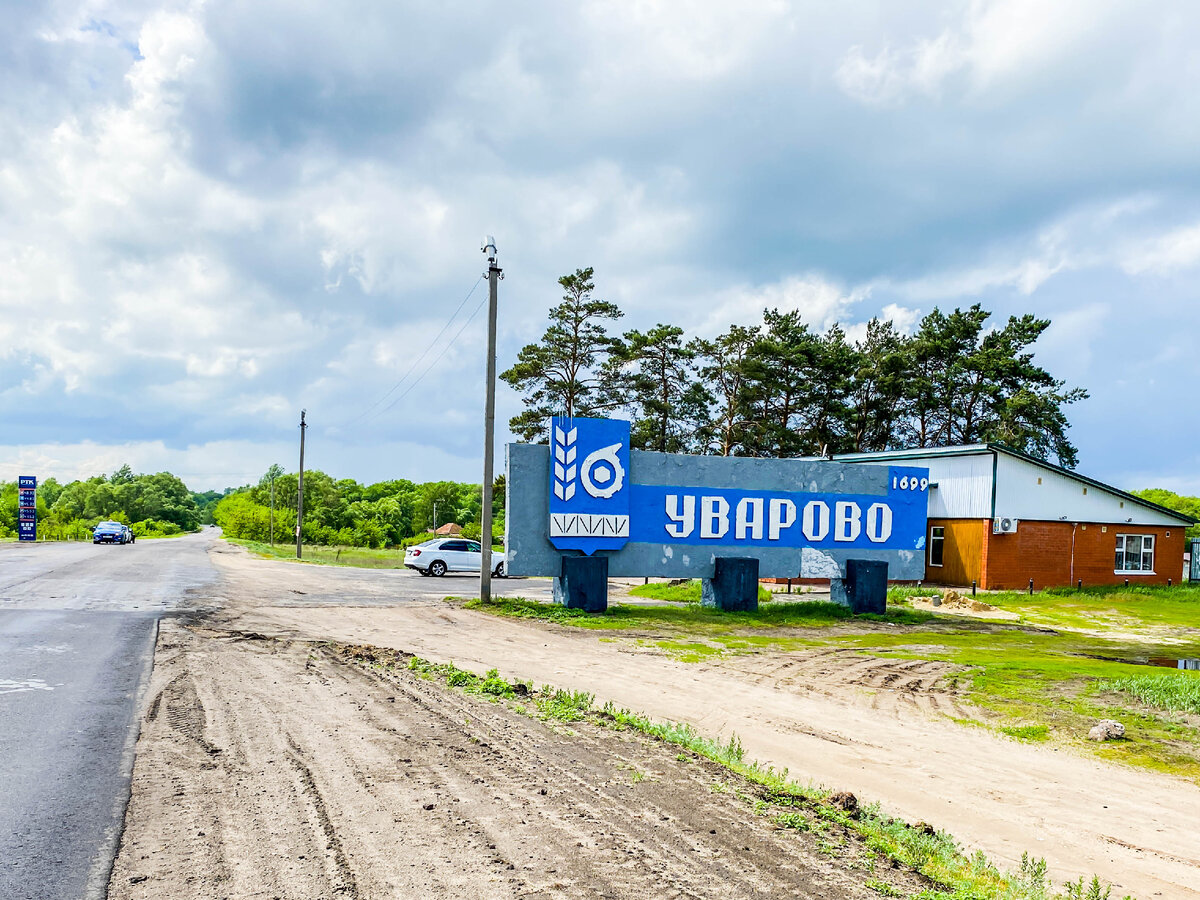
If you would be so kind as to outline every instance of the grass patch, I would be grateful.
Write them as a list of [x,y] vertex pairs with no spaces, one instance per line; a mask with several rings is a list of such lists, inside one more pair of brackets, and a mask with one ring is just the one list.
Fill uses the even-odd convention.
[[1094,631],[1115,627],[1127,631],[1150,630],[1167,626],[1183,628],[1200,635],[1200,585],[1186,584],[1170,586],[1146,585],[1086,587],[1081,590],[1070,588],[1051,588],[1031,594],[1016,591],[981,594],[979,598],[1001,609],[1016,612],[1029,623],[1073,630]]
[[[1119,660],[1130,652],[1126,644],[1078,635],[999,626],[965,620],[947,624],[943,630],[902,629],[856,634],[831,635],[813,643],[855,648],[867,654],[891,658],[943,661],[964,667],[955,677],[966,698],[988,715],[987,723],[1001,732],[1022,740],[1054,740],[1073,745],[1110,760],[1178,775],[1200,783],[1200,728],[1155,709],[1169,710],[1168,701],[1182,706],[1192,695],[1198,677],[1185,671],[1164,675],[1148,675],[1137,670],[1145,668]],[[1097,744],[1084,740],[1089,728],[1102,718],[1115,718],[1126,724],[1127,741]],[[1121,702],[1122,689],[1109,687],[1116,682],[1156,687],[1159,703],[1140,697],[1151,709]],[[1200,656],[1200,647],[1139,648],[1154,655]],[[1187,679],[1184,687],[1158,685],[1154,679]],[[1139,696],[1132,690],[1123,690],[1126,695]]]
[[[784,652],[836,647],[884,658],[941,661],[958,667],[945,681],[984,714],[979,724],[1019,741],[1063,743],[1108,760],[1180,776],[1200,783],[1200,726],[1185,717],[1199,714],[1200,676],[1187,670],[1150,674],[1132,662],[1149,656],[1200,657],[1200,628],[1193,644],[1136,644],[1065,629],[1060,631],[936,614],[890,605],[886,617],[852,616],[847,608],[831,603],[774,601],[753,613],[728,613],[691,604],[654,606],[614,605],[604,614],[592,615],[555,605],[518,600],[499,600],[485,606],[473,599],[466,606],[496,615],[536,618],[622,637],[628,635],[681,661],[693,663],[713,660],[723,653],[745,653],[765,650]],[[1084,591],[1057,599],[1035,594],[1032,599],[1060,618],[1096,621],[1098,605],[1126,596],[1128,616],[1146,608],[1152,620],[1173,604],[1190,606],[1192,589],[1141,589],[1128,597],[1123,591]],[[1097,720],[1114,717],[1127,726],[1127,740],[1100,744],[1086,741],[1086,733]],[[986,595],[988,603],[1030,603],[1029,594]],[[1188,638],[1188,630],[1172,629],[1171,639]],[[1054,602],[1078,604],[1065,610],[1052,609]]]
[[1018,740],[1029,742],[1041,742],[1049,739],[1049,727],[1044,724],[1033,725],[1002,726],[997,730],[1001,733]]
[[[317,564],[380,569],[403,569],[404,550],[392,549],[374,549],[358,547],[331,547],[316,545],[304,545],[300,562]],[[228,542],[244,547],[250,552],[261,558],[295,561],[295,543],[278,542],[273,546],[267,543],[239,539],[225,538]]]
[[[694,604],[701,604],[702,582],[698,579],[692,579],[682,583],[658,582],[634,587],[629,591],[629,595],[671,602]],[[757,589],[759,603],[766,603],[775,600],[774,594],[760,584]]]
[[516,598],[495,598],[487,605],[476,599],[466,601],[466,608],[501,616],[539,619],[571,626],[596,629],[681,628],[701,632],[724,633],[731,629],[772,629],[784,627],[814,627],[853,620],[912,624],[927,622],[935,617],[930,613],[905,609],[889,609],[886,615],[853,615],[847,607],[827,602],[773,602],[755,612],[727,612],[694,604],[666,607],[613,604],[603,613],[592,614],[554,604],[542,603]]
[[571,692],[545,685],[535,697],[535,703],[544,718],[567,722],[580,721],[587,717],[594,704],[594,695],[581,691]]
[[1167,711],[1200,715],[1200,675],[1181,670],[1174,673],[1164,674],[1135,675],[1101,681],[1098,688],[1103,691],[1123,692],[1133,696],[1150,706]]

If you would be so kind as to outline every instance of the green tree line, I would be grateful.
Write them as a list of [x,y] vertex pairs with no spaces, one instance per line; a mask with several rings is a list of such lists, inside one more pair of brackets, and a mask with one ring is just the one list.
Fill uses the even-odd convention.
[[547,420],[553,415],[596,416],[623,415],[631,419],[633,447],[665,452],[768,457],[790,457],[996,441],[1072,468],[1078,453],[1068,438],[1065,408],[1088,396],[1084,389],[1067,386],[1033,361],[1033,346],[1051,322],[1031,315],[1015,316],[994,327],[980,304],[947,312],[934,308],[910,335],[901,332],[891,320],[871,319],[862,338],[851,341],[838,323],[820,332],[797,311],[766,309],[759,322],[735,323],[715,338],[688,337],[680,327],[668,324],[616,334],[611,329],[624,314],[615,304],[595,297],[594,271],[589,267],[562,277],[563,301],[549,311],[549,325],[539,341],[525,346],[501,377],[524,397],[525,409],[509,421],[513,432],[527,441],[544,440]]
[[[337,480],[320,470],[305,471],[303,538],[305,543],[376,548],[403,545],[429,535],[432,530],[447,523],[458,523],[467,537],[480,537],[482,493],[480,485],[445,481],[422,483],[399,479],[364,485],[352,479]],[[217,501],[213,510],[214,520],[228,537],[267,542],[288,542],[294,540],[298,481],[296,473],[286,473],[273,465],[257,484],[236,489]],[[502,475],[495,484],[497,511],[493,530],[494,540],[503,537],[504,480]],[[271,509],[272,483],[274,491],[274,531],[272,536]]]
[[[207,495],[194,495],[179,478],[171,473],[135,474],[127,464],[111,474],[60,484],[53,476],[40,481],[37,491],[38,536],[54,539],[84,539],[90,536],[89,528],[105,519],[129,524],[136,535],[168,535],[195,531],[205,519],[203,504]],[[0,482],[0,537],[13,537],[17,531],[18,482]]]

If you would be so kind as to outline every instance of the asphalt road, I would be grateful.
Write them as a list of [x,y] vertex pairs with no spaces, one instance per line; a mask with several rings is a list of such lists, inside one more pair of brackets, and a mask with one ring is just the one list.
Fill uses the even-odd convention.
[[128,796],[139,697],[149,675],[159,617],[204,599],[218,576],[206,551],[215,538],[214,532],[177,539],[121,545],[61,544],[0,544],[0,897],[10,900],[63,900],[104,897]]

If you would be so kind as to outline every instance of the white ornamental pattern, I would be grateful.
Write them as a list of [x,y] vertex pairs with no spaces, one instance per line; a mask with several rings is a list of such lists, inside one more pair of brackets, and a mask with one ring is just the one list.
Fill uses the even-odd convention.
[[555,426],[553,437],[554,461],[554,492],[556,497],[564,502],[572,499],[576,491],[577,466],[575,462],[577,453],[576,441],[578,429],[572,428],[565,432],[561,427]]

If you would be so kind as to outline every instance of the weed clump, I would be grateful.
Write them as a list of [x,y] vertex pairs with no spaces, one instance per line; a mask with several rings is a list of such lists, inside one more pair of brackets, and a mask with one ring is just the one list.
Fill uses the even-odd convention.
[[1183,671],[1175,673],[1142,675],[1106,680],[1100,683],[1099,690],[1124,692],[1130,694],[1149,705],[1166,711],[1200,714],[1200,677]]

